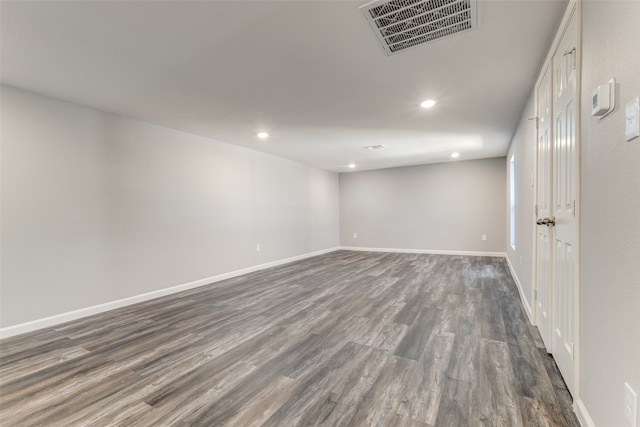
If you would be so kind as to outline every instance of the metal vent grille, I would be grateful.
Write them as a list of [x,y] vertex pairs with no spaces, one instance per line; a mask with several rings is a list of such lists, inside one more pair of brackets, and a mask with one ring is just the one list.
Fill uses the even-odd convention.
[[477,0],[393,0],[391,1],[375,1],[361,6],[361,10],[373,28],[388,55],[394,54],[400,51],[475,28],[477,20]]

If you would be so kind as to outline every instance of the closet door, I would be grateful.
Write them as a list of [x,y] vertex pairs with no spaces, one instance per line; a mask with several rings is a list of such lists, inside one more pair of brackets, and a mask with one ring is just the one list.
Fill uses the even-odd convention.
[[578,313],[577,304],[578,288],[577,273],[578,269],[576,204],[579,174],[578,167],[577,112],[577,82],[579,73],[577,13],[574,9],[551,59],[549,67],[545,70],[536,91],[538,125],[537,129],[536,234],[536,278],[535,319],[546,347],[553,356],[570,391],[575,390]]
[[550,353],[552,349],[551,333],[552,297],[551,255],[552,251],[550,234],[552,230],[550,226],[544,223],[544,219],[552,217],[551,205],[552,179],[552,128],[551,124],[552,114],[552,97],[550,69],[547,68],[536,93],[537,105],[537,181],[536,214],[538,219],[536,229],[537,266],[536,270],[537,280],[537,298],[535,302],[536,323],[546,347]]
[[577,170],[578,158],[577,153],[576,126],[577,118],[576,87],[578,67],[577,54],[577,21],[575,13],[563,36],[552,60],[553,68],[553,166],[552,212],[555,223],[551,230],[553,258],[552,279],[553,286],[552,345],[554,358],[570,390],[573,388],[575,377],[575,346],[577,319],[576,304],[577,291],[576,286],[577,246],[576,208]]

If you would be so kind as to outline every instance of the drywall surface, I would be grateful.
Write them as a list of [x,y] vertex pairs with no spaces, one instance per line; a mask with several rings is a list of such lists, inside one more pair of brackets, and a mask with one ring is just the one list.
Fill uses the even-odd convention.
[[[640,1],[584,1],[582,25],[583,57],[581,115],[581,146],[580,313],[581,358],[580,363],[580,397],[596,426],[626,426],[623,417],[623,385],[626,381],[640,395],[640,138],[625,142],[625,104],[640,93],[640,53],[638,42],[640,38]],[[612,77],[616,78],[617,105],[612,114],[601,120],[591,117],[591,93],[598,85],[605,84]]]
[[515,250],[511,246],[509,240],[510,221],[509,208],[509,201],[507,198],[506,244],[506,252],[522,290],[528,309],[533,307],[533,227],[535,222],[534,213],[534,171],[536,154],[535,149],[535,122],[529,119],[534,116],[534,109],[535,95],[533,91],[525,106],[516,131],[512,140],[506,160],[506,174],[508,180],[510,159],[514,156],[515,165]]
[[74,104],[2,86],[2,220],[1,325],[5,327],[171,287],[224,273],[339,246],[338,175],[279,158],[175,130],[104,113]]
[[[341,245],[351,247],[399,249],[484,252],[505,252],[505,218],[506,174],[504,157],[481,160],[464,161],[340,174]],[[487,241],[480,240],[483,234],[487,235]]]

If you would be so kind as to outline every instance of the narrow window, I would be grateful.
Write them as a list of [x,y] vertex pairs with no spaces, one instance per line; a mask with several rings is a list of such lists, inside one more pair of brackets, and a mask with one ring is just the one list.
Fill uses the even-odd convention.
[[509,190],[510,212],[510,243],[511,247],[515,250],[516,245],[515,230],[516,215],[515,210],[516,205],[515,190],[515,154],[513,154],[510,159],[509,168]]

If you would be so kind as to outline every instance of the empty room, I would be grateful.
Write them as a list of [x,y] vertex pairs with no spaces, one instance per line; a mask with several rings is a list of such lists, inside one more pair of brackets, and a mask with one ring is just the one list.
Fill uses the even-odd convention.
[[329,426],[452,427],[500,426],[639,427],[640,353],[640,0],[478,0],[34,1],[0,0],[0,426]]

